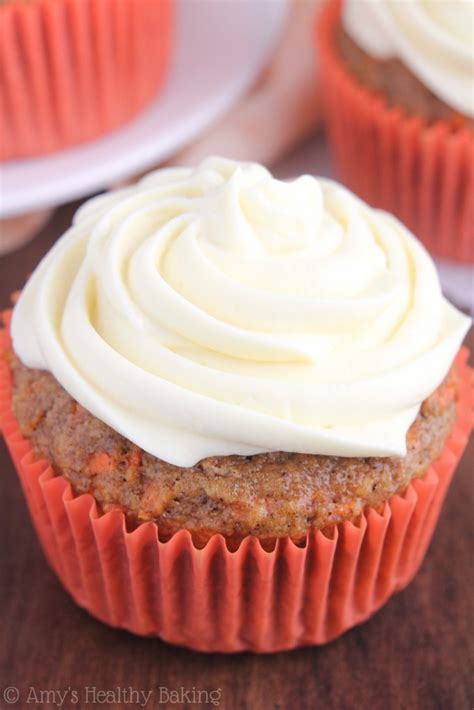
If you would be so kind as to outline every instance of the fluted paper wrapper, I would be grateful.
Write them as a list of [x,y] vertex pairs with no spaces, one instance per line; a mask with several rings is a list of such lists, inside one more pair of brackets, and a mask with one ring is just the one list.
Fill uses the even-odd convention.
[[[229,551],[223,536],[214,535],[202,550],[195,547],[188,531],[177,532],[168,542],[160,542],[156,523],[143,523],[131,532],[127,531],[123,512],[100,513],[91,494],[75,495],[65,477],[54,474],[49,462],[35,459],[30,443],[22,435],[12,410],[10,370],[5,360],[0,360],[0,421],[6,442],[17,470],[38,536],[49,563],[77,604],[105,623],[143,635],[158,636],[171,643],[203,651],[235,652],[240,651],[272,652],[304,645],[326,643],[372,615],[392,594],[406,586],[416,572],[427,550],[450,479],[465,447],[472,423],[473,371],[466,366],[467,351],[463,349],[456,359],[461,378],[460,397],[456,422],[442,454],[421,479],[413,481],[402,495],[395,495],[386,502],[382,515],[369,507],[357,523],[347,522],[335,526],[331,535],[310,531],[303,547],[297,546],[289,539],[279,539],[273,551],[265,551],[256,537],[245,537],[237,551]],[[0,352],[11,345],[7,329],[0,332]]]
[[474,131],[467,127],[454,131],[447,122],[440,121],[430,126],[419,116],[408,117],[399,109],[389,107],[384,99],[362,86],[350,73],[339,56],[334,41],[335,33],[340,21],[341,0],[330,0],[317,19],[316,37],[327,129],[337,168],[344,183],[372,206],[384,209],[394,214],[417,236],[434,255],[464,262],[474,262]]
[[157,94],[165,75],[171,43],[172,0],[36,0],[32,2],[12,2],[0,7],[0,93],[2,108],[0,112],[0,161],[52,152],[101,136],[127,122],[148,105]]

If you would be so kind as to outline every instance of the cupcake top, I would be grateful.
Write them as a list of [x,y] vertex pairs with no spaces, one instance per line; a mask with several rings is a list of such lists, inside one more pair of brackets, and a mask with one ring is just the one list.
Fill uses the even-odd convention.
[[443,298],[433,262],[419,242],[391,215],[371,209],[336,182],[305,176],[289,182],[277,181],[263,166],[211,157],[195,169],[175,168],[155,171],[136,185],[92,199],[77,212],[72,226],[37,267],[15,307],[12,324],[13,348],[27,367],[49,370],[72,397],[101,420],[151,454],[179,466],[189,466],[208,456],[283,451],[343,456],[404,455],[406,433],[425,398],[436,389],[446,375],[470,322]]
[[345,0],[342,17],[342,24],[348,35],[368,54],[377,59],[398,58],[440,99],[457,111],[469,117],[474,117],[474,81],[473,77],[474,55],[473,31],[474,23],[474,0],[381,0]]

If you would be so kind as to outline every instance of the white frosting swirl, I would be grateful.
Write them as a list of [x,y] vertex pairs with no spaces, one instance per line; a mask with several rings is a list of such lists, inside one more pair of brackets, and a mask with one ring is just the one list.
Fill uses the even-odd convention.
[[423,401],[444,379],[467,329],[469,320],[443,299],[435,269],[428,254],[400,223],[385,213],[372,210],[338,184],[308,176],[282,183],[261,166],[211,158],[195,169],[164,169],[151,174],[137,185],[92,199],[79,210],[71,227],[36,269],[15,307],[12,325],[14,350],[28,367],[48,369],[69,393],[89,411],[148,452],[177,465],[188,466],[209,455],[249,454],[277,450],[343,456],[405,454],[405,436]]
[[459,112],[470,117],[474,117],[474,44],[473,39],[474,17],[474,0],[345,0],[342,18],[344,29],[361,48],[373,57],[384,59],[395,57],[400,59],[437,97]]

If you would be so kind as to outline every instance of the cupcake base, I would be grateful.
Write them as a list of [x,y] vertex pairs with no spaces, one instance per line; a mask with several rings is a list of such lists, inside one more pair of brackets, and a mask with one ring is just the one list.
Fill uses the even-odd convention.
[[2,161],[54,152],[97,138],[117,128],[133,118],[151,102],[162,85],[167,67],[172,37],[172,0],[37,0],[29,3],[12,2],[0,8],[0,95],[2,107],[0,114],[0,157]]
[[[357,523],[346,522],[335,526],[331,537],[315,530],[309,532],[304,546],[297,546],[289,539],[279,539],[272,551],[265,551],[256,537],[246,537],[235,552],[229,550],[223,537],[215,534],[202,550],[195,547],[188,531],[179,532],[166,542],[160,541],[158,526],[146,522],[131,532],[127,531],[123,512],[101,513],[90,494],[74,495],[68,482],[61,476],[56,476],[47,461],[36,461],[29,441],[22,436],[12,410],[10,369],[4,359],[0,364],[0,424],[19,476],[30,512],[47,559],[66,589],[80,606],[105,623],[145,636],[158,636],[168,642],[202,651],[234,652],[239,651],[271,652],[328,642],[373,614],[392,594],[407,585],[424,559],[450,479],[465,447],[472,424],[471,403],[474,373],[466,366],[467,350],[462,350],[456,362],[461,376],[460,397],[456,423],[440,457],[432,464],[422,479],[414,480],[402,494],[389,498],[381,515],[372,509],[366,510]],[[0,352],[10,348],[9,332],[0,332]]]

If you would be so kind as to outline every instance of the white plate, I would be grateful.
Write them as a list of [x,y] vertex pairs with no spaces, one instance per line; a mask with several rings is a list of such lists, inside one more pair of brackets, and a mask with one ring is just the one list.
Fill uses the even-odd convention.
[[177,0],[177,20],[175,49],[166,86],[154,104],[130,124],[106,137],[53,155],[4,163],[0,168],[1,186],[0,217],[9,217],[76,199],[105,188],[113,182],[147,169],[170,156],[229,108],[251,84],[263,66],[281,31],[289,2],[284,0]]

